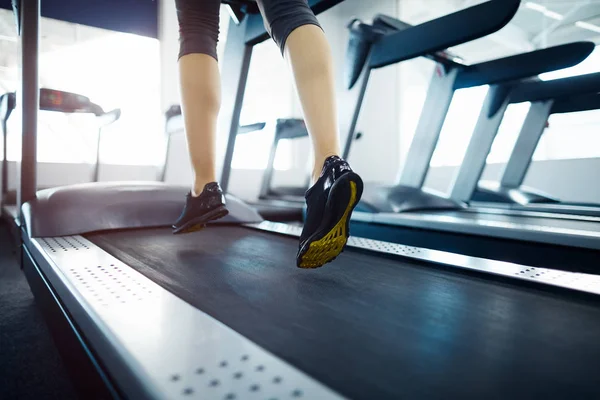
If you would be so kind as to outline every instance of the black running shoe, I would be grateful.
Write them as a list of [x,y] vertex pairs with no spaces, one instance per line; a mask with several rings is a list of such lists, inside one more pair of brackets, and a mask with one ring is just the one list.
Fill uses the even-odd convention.
[[200,195],[195,197],[188,193],[186,197],[186,202],[182,214],[172,227],[174,234],[181,233],[186,233],[196,231],[202,228],[210,221],[217,220],[229,214],[225,204],[225,197],[218,183],[213,182],[205,185],[204,189]]
[[352,171],[348,163],[337,156],[333,156],[326,159],[320,176],[316,183],[307,191],[305,197],[307,205],[306,219],[300,239],[300,246],[297,258],[297,266],[301,268],[317,268],[333,260],[342,252],[349,236],[349,221],[353,210],[361,198],[363,187],[363,182],[359,175]]

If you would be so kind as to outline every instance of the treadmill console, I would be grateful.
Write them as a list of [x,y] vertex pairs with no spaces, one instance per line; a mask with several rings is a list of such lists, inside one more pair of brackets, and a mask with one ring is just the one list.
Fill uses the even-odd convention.
[[40,90],[40,109],[46,111],[54,111],[66,113],[87,112],[95,112],[96,105],[93,104],[88,97],[74,93],[50,89],[42,88]]

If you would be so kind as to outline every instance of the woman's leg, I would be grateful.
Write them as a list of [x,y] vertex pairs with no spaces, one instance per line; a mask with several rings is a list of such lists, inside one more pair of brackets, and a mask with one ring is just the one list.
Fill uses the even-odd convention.
[[336,156],[340,154],[339,135],[335,94],[333,62],[330,47],[325,35],[312,11],[308,6],[306,0],[259,0],[258,3],[265,20],[265,25],[272,37],[279,46],[290,66],[293,73],[298,94],[301,102],[306,124],[313,144],[314,158],[313,181],[318,178],[325,160],[330,156]]
[[266,27],[288,61],[292,70],[302,106],[306,124],[313,143],[315,163],[313,171],[313,186],[306,192],[307,213],[300,239],[300,245],[297,257],[297,266],[303,268],[317,268],[334,259],[342,252],[349,235],[349,221],[352,211],[360,199],[363,187],[361,178],[352,170],[346,161],[339,158],[340,151],[332,56],[329,45],[321,28],[306,0],[257,0],[264,18]]
[[288,37],[285,47],[285,56],[289,63],[292,70],[307,126],[313,145],[314,156],[313,181],[317,180],[326,159],[331,156],[339,156],[340,152],[338,119],[335,95],[333,64],[330,47],[321,28],[312,24],[308,24],[295,29]]
[[217,119],[220,105],[220,80],[216,50],[219,32],[219,22],[220,0],[175,0],[180,31],[180,43],[179,64],[181,99],[182,109],[190,159],[194,174],[194,181],[181,216],[173,226],[175,234],[196,230],[208,222],[226,215],[225,199],[219,186],[216,182],[215,163]]
[[216,50],[219,32],[219,18],[220,0],[176,0],[177,13],[180,30],[180,42],[179,65],[181,100],[189,154],[194,174],[194,183],[191,191],[193,196],[198,196],[206,184],[216,181],[215,163],[217,118],[219,111],[221,96],[220,80]]

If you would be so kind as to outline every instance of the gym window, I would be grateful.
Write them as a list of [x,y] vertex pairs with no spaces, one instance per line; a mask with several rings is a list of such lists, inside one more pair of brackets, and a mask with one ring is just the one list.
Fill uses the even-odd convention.
[[[164,151],[162,139],[163,121],[160,109],[160,65],[158,40],[135,35],[116,32],[49,19],[41,18],[40,66],[40,86],[77,93],[88,97],[107,111],[121,107],[121,119],[104,129],[101,151],[101,162],[122,165],[154,165],[160,163]],[[39,114],[38,138],[38,159],[43,162],[60,163],[89,163],[95,160],[97,124],[92,115],[66,115],[42,110]],[[20,154],[19,139],[21,120],[18,107],[8,121],[9,142],[8,146],[9,160],[17,160]],[[2,82],[6,91],[19,89],[17,46],[15,41],[14,50]],[[12,19],[12,11],[0,10],[6,14]],[[12,37],[16,38],[16,28]]]

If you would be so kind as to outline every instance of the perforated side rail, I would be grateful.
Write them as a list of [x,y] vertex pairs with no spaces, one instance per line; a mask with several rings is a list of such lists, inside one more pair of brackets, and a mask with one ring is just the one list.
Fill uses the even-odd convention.
[[[460,226],[465,224],[505,229],[513,232],[515,229],[524,230],[531,232],[536,232],[576,236],[581,237],[600,238],[600,232],[588,230],[582,230],[560,227],[526,224],[528,223],[517,223],[494,220],[476,220],[469,218],[461,218],[454,216],[428,215],[424,214],[414,215],[402,214],[402,219],[407,220],[409,219],[422,221],[452,223]],[[387,215],[383,217],[377,214],[373,214],[373,222],[385,222],[384,218],[389,218]]]
[[45,262],[39,262],[40,266],[55,288],[68,291],[69,295],[61,298],[69,310],[84,309],[91,322],[77,321],[84,334],[101,331],[103,340],[95,340],[91,333],[88,338],[91,344],[101,346],[95,349],[108,367],[126,368],[134,374],[143,390],[139,392],[119,374],[114,375],[130,398],[150,397],[160,399],[206,399],[210,400],[265,399],[281,400],[288,399],[339,399],[343,398],[266,351],[206,314],[186,303],[84,238],[79,236],[32,239],[33,245]]
[[[451,267],[459,267],[503,276],[546,284],[600,295],[600,276],[596,275],[577,273],[548,269],[530,267],[511,263],[480,258],[439,251],[356,237],[349,237],[348,246],[355,248],[405,257],[421,261],[437,263]],[[253,228],[298,237],[301,233],[301,227],[266,221],[259,224],[253,224],[247,225]]]
[[89,255],[94,253],[93,245],[81,237],[73,236],[69,237],[44,238],[40,240],[43,250],[57,258],[61,258],[61,261],[77,252],[76,257],[84,259],[77,265],[72,265],[68,268],[63,268],[62,272],[83,295],[87,297],[96,305],[100,305],[104,307],[119,305],[146,300],[150,297],[157,298],[157,292],[152,290],[149,286],[146,278],[129,268],[124,268],[121,263],[110,262],[110,260],[101,261],[94,263],[88,262]]

